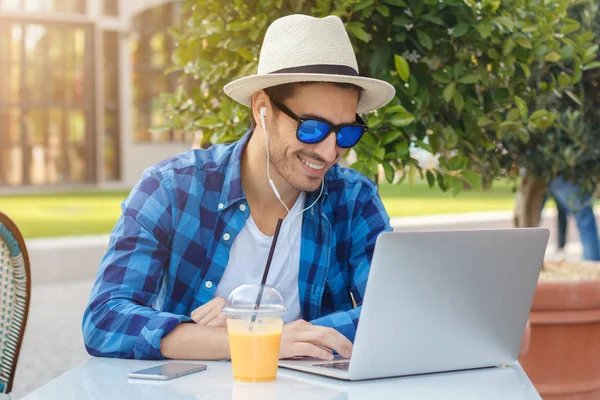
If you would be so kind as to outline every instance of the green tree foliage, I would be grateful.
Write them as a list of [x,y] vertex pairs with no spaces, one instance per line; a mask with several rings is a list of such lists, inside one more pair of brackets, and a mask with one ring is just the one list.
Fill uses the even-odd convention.
[[[547,53],[544,57],[559,60],[549,65],[539,61],[532,65],[531,89],[521,98],[516,99],[515,107],[509,111],[507,120],[499,123],[497,134],[506,150],[502,164],[514,164],[525,168],[529,174],[546,183],[561,174],[565,179],[583,186],[587,192],[593,192],[600,180],[600,71],[598,57],[598,40],[600,36],[599,5],[595,0],[587,0],[575,4],[569,8],[569,18],[563,19],[564,24],[554,36],[562,45],[557,54]],[[530,113],[528,107],[534,109]]]
[[[229,99],[222,91],[223,85],[236,78],[255,73],[262,40],[269,23],[282,16],[297,12],[319,17],[334,14],[342,18],[353,42],[361,74],[386,80],[397,88],[397,96],[387,107],[364,116],[371,129],[355,149],[358,160],[352,167],[374,178],[381,164],[389,182],[397,173],[412,180],[418,172],[432,185],[458,193],[466,182],[475,187],[479,186],[482,174],[493,176],[510,174],[517,162],[532,150],[536,135],[549,134],[558,120],[547,107],[548,103],[535,101],[537,95],[576,96],[577,89],[571,88],[579,82],[584,71],[594,67],[593,34],[583,32],[582,25],[568,15],[569,0],[189,0],[182,3],[184,15],[182,24],[170,30],[176,41],[172,71],[182,72],[187,84],[173,93],[163,95],[168,125],[156,129],[183,129],[203,132],[205,142],[211,143],[235,140],[246,131],[249,110]],[[408,150],[415,145],[439,156],[439,167],[431,171],[422,171]],[[521,152],[511,157],[506,156],[506,148]]]

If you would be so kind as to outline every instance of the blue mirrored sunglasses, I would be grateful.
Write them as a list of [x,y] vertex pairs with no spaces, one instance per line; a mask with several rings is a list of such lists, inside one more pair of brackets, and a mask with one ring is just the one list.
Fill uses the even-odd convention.
[[336,132],[336,141],[338,146],[344,148],[349,148],[355,146],[359,141],[366,131],[368,127],[358,114],[356,116],[357,123],[349,124],[334,125],[327,121],[318,117],[304,118],[298,116],[280,101],[274,101],[273,104],[289,117],[298,122],[296,136],[301,142],[309,144],[315,144],[321,142],[326,139],[331,132]]

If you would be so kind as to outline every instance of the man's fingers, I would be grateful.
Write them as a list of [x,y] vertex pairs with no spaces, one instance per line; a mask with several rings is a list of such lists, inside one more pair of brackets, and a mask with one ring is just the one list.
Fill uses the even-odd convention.
[[221,315],[222,308],[220,307],[216,307],[212,309],[211,309],[209,313],[206,314],[206,315],[199,319],[197,323],[201,325],[206,325],[215,319],[220,315]]
[[226,324],[227,318],[226,320],[226,315],[222,314],[221,314],[207,324],[207,326],[212,327],[224,327],[228,326]]
[[304,342],[295,342],[291,346],[292,357],[301,356],[305,356],[312,357],[324,360],[329,360],[333,359],[333,354],[329,351],[319,347],[313,344]]
[[331,349],[335,351],[343,357],[348,358],[350,357],[352,350],[352,343],[345,337],[334,329],[317,326],[310,326],[310,329],[304,329],[294,335],[294,340],[298,342],[306,342]]
[[190,317],[197,323],[201,323],[202,320],[217,309],[218,309],[219,314],[225,302],[225,299],[220,297],[216,297],[209,302],[200,307],[196,308],[191,314]]

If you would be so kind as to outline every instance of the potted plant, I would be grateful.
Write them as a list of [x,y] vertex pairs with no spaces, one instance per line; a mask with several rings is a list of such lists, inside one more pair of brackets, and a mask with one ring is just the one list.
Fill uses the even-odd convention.
[[[600,180],[600,104],[598,92],[600,77],[597,59],[598,45],[590,44],[587,38],[598,43],[599,27],[599,5],[594,1],[583,1],[575,4],[569,11],[574,26],[582,26],[576,35],[568,35],[569,28],[561,38],[574,50],[571,57],[563,57],[571,52],[566,50],[561,56],[563,61],[552,67],[550,71],[544,67],[532,69],[532,86],[538,90],[526,99],[537,108],[548,110],[545,120],[553,122],[539,127],[530,121],[518,121],[510,127],[502,146],[507,150],[503,165],[509,165],[515,175],[516,166],[527,172],[522,179],[517,195],[514,220],[517,227],[532,227],[538,225],[541,205],[549,183],[558,177],[577,184],[587,193],[593,193]],[[545,261],[530,314],[531,339],[528,351],[521,361],[530,378],[544,399],[572,399],[583,400],[600,398],[600,263],[590,261],[574,262],[564,261]],[[515,140],[515,135],[522,133],[528,140]],[[548,77],[549,71],[556,79]]]

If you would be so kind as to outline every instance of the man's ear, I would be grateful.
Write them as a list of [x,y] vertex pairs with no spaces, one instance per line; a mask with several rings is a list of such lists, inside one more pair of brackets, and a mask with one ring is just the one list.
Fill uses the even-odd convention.
[[261,122],[261,109],[266,107],[266,116],[270,116],[271,108],[270,100],[268,96],[264,90],[261,90],[253,94],[252,99],[252,111],[254,119],[257,123],[257,125],[262,127]]

